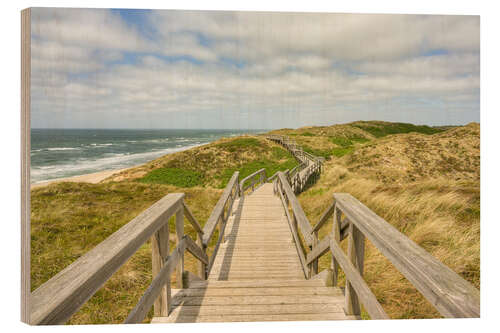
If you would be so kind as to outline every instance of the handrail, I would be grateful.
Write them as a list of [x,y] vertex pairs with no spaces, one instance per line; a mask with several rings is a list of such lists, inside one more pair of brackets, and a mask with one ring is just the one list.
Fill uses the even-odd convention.
[[353,288],[362,301],[366,310],[372,319],[390,319],[386,313],[366,283],[356,267],[348,259],[339,245],[332,239],[328,238],[332,255],[338,262]]
[[[266,170],[267,169],[263,168],[259,170],[258,170],[241,180],[239,185],[240,191],[240,195],[243,195],[246,190],[252,186],[252,190],[255,190],[255,186],[258,182],[262,184],[263,183],[267,181]],[[251,179],[252,181],[249,185],[245,187],[244,183]]]
[[[240,172],[236,171],[231,178],[226,187],[222,195],[214,208],[203,229],[203,245],[206,247],[211,239],[217,225],[222,216],[223,221],[225,219],[224,214],[224,210],[228,201],[231,206],[235,198],[239,193],[238,181],[239,173]],[[236,188],[236,192],[232,192],[235,190]]]
[[138,323],[142,322],[158,297],[163,287],[166,285],[167,289],[167,298],[166,302],[170,308],[171,301],[170,297],[171,293],[171,287],[169,281],[170,276],[181,259],[183,254],[186,250],[192,254],[197,259],[206,264],[208,264],[208,257],[204,252],[188,235],[184,235],[183,239],[169,257],[160,271],[154,279],[134,308],[129,314],[124,323]]
[[[333,273],[334,285],[336,285],[339,265],[346,275],[346,312],[352,314],[360,314],[358,296],[368,311],[374,311],[371,318],[376,318],[381,314],[377,312],[378,306],[373,302],[373,298],[362,283],[365,237],[402,273],[443,316],[452,318],[473,317],[480,317],[480,297],[479,292],[476,288],[438,260],[360,202],[349,194],[345,193],[334,193],[334,203],[328,207],[311,232],[314,234],[316,244],[307,256],[307,265],[312,266],[330,249],[332,256],[334,269]],[[318,242],[317,235],[318,231],[333,214],[333,230],[331,235]],[[349,236],[348,253],[347,257],[340,252],[339,242],[348,234]],[[353,272],[354,267],[357,271]]]
[[479,292],[476,288],[404,235],[391,225],[349,194],[345,193],[335,193],[334,197],[339,208],[350,222],[365,236],[369,239],[374,246],[421,292],[426,299],[430,301],[444,317],[480,317],[480,297]]
[[179,210],[184,197],[184,193],[173,193],[164,197],[85,254],[34,291],[31,296],[32,308],[30,319],[30,324],[60,324],[66,322],[111,276],[115,272],[158,230],[168,223],[169,218]]
[[291,188],[286,178],[281,171],[278,175],[279,184],[278,184],[284,194],[286,201],[290,204],[293,215],[297,222],[305,241],[308,246],[312,245],[311,226],[297,198]]
[[[154,302],[155,315],[168,316],[170,309],[170,278],[170,274],[176,269],[177,288],[184,288],[184,250],[190,252],[200,263],[201,278],[206,279],[224,234],[224,229],[232,209],[233,202],[239,194],[238,178],[240,172],[235,172],[207,221],[203,229],[185,203],[183,193],[168,194],[129,222],[34,291],[31,296],[33,310],[30,315],[30,324],[63,324],[132,256],[149,238],[152,243],[152,260],[153,282],[125,322],[141,322]],[[169,219],[175,215],[175,232],[177,243],[176,249],[169,255]],[[206,247],[219,223],[219,238],[210,259],[206,253]],[[197,245],[184,231],[184,216],[197,233]],[[166,283],[168,288],[162,288]]]

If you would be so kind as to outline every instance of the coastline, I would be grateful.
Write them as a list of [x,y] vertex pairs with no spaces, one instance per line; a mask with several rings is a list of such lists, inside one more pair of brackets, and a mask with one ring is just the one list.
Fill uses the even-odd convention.
[[105,179],[113,175],[132,168],[137,167],[135,166],[126,168],[101,171],[87,174],[68,177],[54,179],[30,184],[30,189],[34,189],[46,186],[51,184],[63,182],[83,182],[95,184],[100,182]]

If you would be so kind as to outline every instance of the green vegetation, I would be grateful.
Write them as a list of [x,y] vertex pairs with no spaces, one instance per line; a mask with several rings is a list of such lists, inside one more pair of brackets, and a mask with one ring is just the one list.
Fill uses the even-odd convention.
[[405,123],[374,122],[356,122],[351,125],[357,127],[369,133],[378,138],[393,134],[409,133],[413,132],[425,134],[433,134],[438,133],[443,131],[441,128],[431,127],[423,125],[416,125]]
[[294,158],[290,158],[281,163],[265,159],[263,160],[259,160],[240,165],[239,167],[227,168],[222,171],[219,176],[220,181],[220,188],[224,188],[227,184],[235,171],[240,171],[239,177],[242,179],[263,168],[266,169],[266,175],[269,177],[278,171],[284,171],[287,169],[291,169],[298,165],[298,162]]
[[[94,184],[62,182],[31,190],[31,287],[33,291],[82,255],[90,250],[132,219],[168,193],[179,192],[186,192],[186,202],[196,218],[203,225],[221,194],[220,190],[199,188],[183,189],[168,185],[147,184],[125,181],[124,182]],[[69,324],[78,324],[91,323],[98,324],[123,322],[151,282],[151,247],[148,241],[127,262],[80,310],[71,317]],[[186,267],[195,272],[195,260],[187,256]],[[186,231],[191,237],[196,237],[196,232],[186,223]],[[175,229],[172,218],[171,231]]]
[[347,146],[349,147],[335,148],[332,150],[332,154],[336,157],[343,157],[343,156],[351,153],[354,151],[354,147],[352,146]]
[[234,152],[237,150],[243,149],[254,146],[259,146],[260,144],[259,140],[255,138],[239,138],[226,142],[220,143],[216,146],[222,148],[230,152]]
[[191,187],[203,184],[203,178],[201,174],[195,171],[177,168],[160,168],[152,171],[138,181],[145,183],[158,184],[169,184],[180,187]]
[[333,153],[333,151],[328,149],[325,150],[321,149],[316,149],[306,145],[302,145],[302,149],[306,152],[307,152],[316,156],[324,157],[326,159],[330,159]]
[[[310,222],[315,223],[331,201],[334,192],[350,193],[453,270],[479,288],[480,278],[479,222],[480,218],[479,155],[479,124],[435,128],[408,124],[379,122],[356,122],[350,124],[307,128],[307,132],[287,129],[272,132],[290,136],[309,153],[327,158],[320,179],[298,197]],[[168,193],[182,192],[186,194],[186,202],[198,221],[204,224],[233,172],[239,170],[241,179],[264,167],[269,177],[279,170],[291,169],[298,164],[288,151],[259,136],[223,139],[207,145],[168,155],[113,176],[99,184],[61,183],[33,189],[31,193],[31,281],[33,290],[49,279]],[[70,324],[122,323],[151,281],[151,249],[148,241],[71,319]],[[432,318],[440,316],[421,294],[367,241],[365,264],[365,280],[391,318]],[[186,269],[196,271],[196,261],[187,254]],[[324,255],[319,263],[322,270],[330,265],[330,255]],[[332,229],[327,225],[321,230],[320,238]],[[187,223],[186,232],[195,238],[195,233]],[[403,135],[386,136],[399,133],[408,133]]]

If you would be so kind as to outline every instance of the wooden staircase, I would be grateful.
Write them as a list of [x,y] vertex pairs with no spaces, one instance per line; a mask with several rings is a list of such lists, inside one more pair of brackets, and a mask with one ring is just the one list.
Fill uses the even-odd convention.
[[327,287],[324,279],[306,279],[297,251],[281,200],[273,192],[273,184],[265,183],[251,194],[236,200],[226,228],[226,236],[220,248],[207,281],[198,281],[191,283],[187,289],[172,289],[172,313],[167,317],[155,317],[151,323],[184,322],[223,322],[246,321],[294,321],[354,319],[354,316],[346,316],[343,309],[344,297],[342,290],[337,287]]
[[[480,295],[477,289],[348,193],[334,193],[332,200],[315,225],[309,221],[295,194],[302,191],[320,175],[323,160],[305,152],[288,138],[274,135],[267,138],[280,144],[293,154],[300,164],[290,171],[278,172],[268,178],[264,168],[240,180],[238,170],[234,173],[203,227],[198,222],[185,202],[183,193],[170,193],[164,197],[34,291],[31,295],[30,325],[63,324],[149,239],[152,245],[152,266],[153,280],[123,323],[142,323],[152,307],[155,311],[152,323],[185,322],[288,321],[360,319],[362,304],[366,314],[372,319],[390,319],[364,279],[364,252],[366,239],[400,271],[439,312],[442,316],[450,318],[476,318],[480,316]],[[184,252],[188,252],[199,262],[198,277],[184,269]],[[331,254],[330,268],[320,271],[319,259],[327,253]],[[195,239],[184,231],[186,221],[196,233]],[[320,240],[319,231],[329,225],[332,230]],[[170,250],[170,232],[175,235],[176,247]],[[344,273],[344,287],[339,287],[340,270]],[[172,289],[171,276],[175,272],[177,289]],[[345,239],[347,243],[347,252],[340,246]],[[169,222],[170,218],[175,218],[174,229]]]

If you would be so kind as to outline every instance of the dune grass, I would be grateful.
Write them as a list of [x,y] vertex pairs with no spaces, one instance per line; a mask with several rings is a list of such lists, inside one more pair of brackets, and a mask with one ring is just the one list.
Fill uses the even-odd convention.
[[[327,161],[318,182],[298,196],[310,223],[315,224],[322,213],[332,201],[334,192],[346,192],[351,194],[419,245],[476,287],[480,288],[480,195],[479,172],[479,125],[473,124],[433,135],[413,133],[395,137],[379,139],[343,158]],[[367,240],[365,262],[365,279],[377,298],[391,318],[439,318],[439,314],[434,308],[394,267],[371,243]],[[320,259],[320,269],[329,268],[331,258],[329,254]],[[331,229],[331,223],[321,230],[320,237],[324,237]]]
[[[298,197],[311,223],[315,223],[330,203],[334,192],[348,192],[475,286],[480,287],[479,224],[480,214],[479,161],[479,124],[440,129],[378,122],[357,122],[352,124],[279,130],[272,133],[290,135],[301,145],[315,155],[328,157],[319,180]],[[296,162],[287,151],[258,135],[220,140],[214,143],[166,156],[113,176],[99,184],[61,183],[35,189],[31,191],[32,251],[32,291],[165,195],[176,192],[186,193],[186,202],[199,222],[204,224],[233,171],[239,170],[241,179],[264,166],[269,176],[276,171],[294,167]],[[70,320],[69,324],[118,323],[123,321],[151,281],[151,249],[148,241]],[[391,318],[435,318],[440,316],[416,289],[367,241],[365,264],[365,280]],[[195,272],[195,260],[187,254],[186,269]],[[329,254],[320,259],[320,269],[329,267]],[[330,224],[321,229],[320,238],[331,230]],[[186,222],[186,232],[195,238],[194,232]]]

